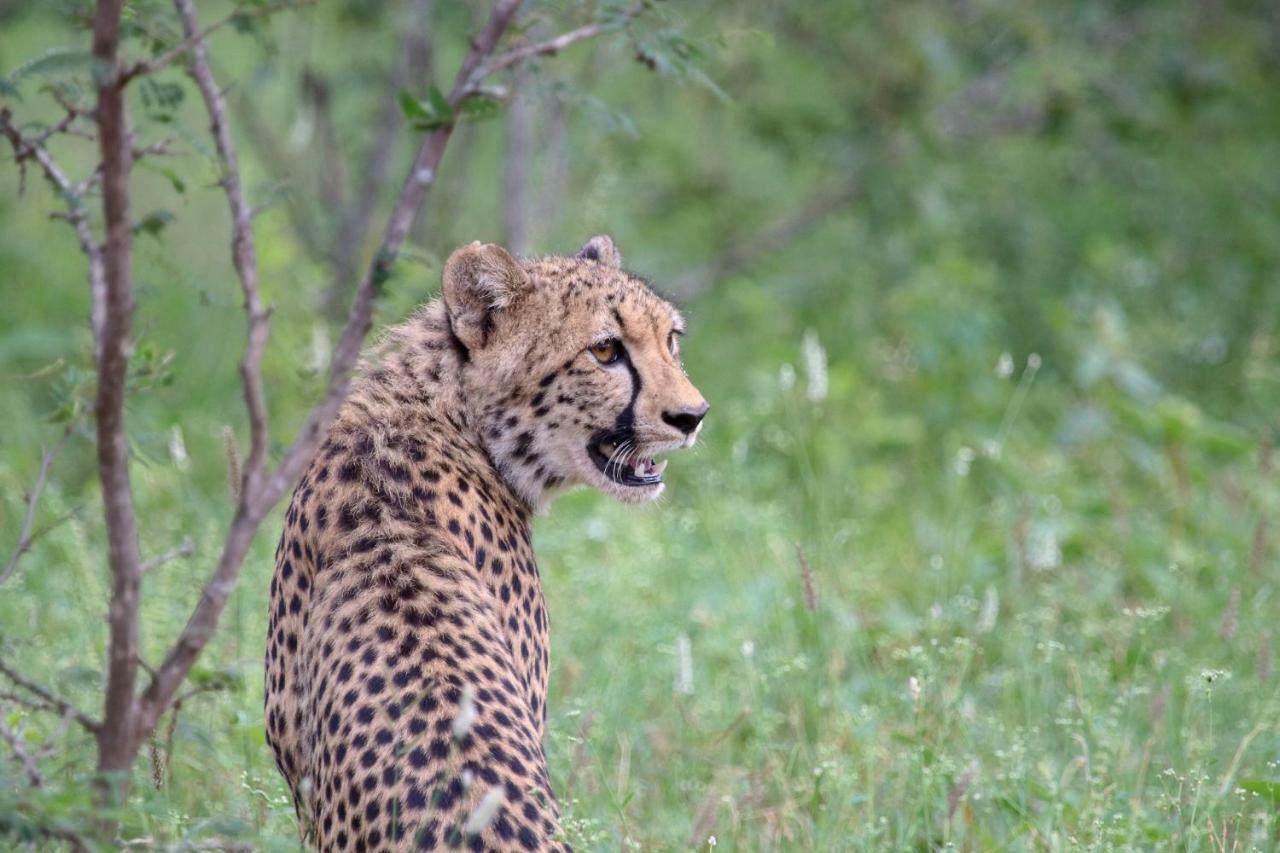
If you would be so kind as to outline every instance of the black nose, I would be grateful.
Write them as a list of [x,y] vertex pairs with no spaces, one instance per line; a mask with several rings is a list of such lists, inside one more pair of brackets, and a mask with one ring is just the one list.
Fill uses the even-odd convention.
[[665,422],[687,434],[691,433],[697,428],[709,409],[709,403],[703,402],[699,406],[691,408],[678,410],[673,412],[664,412],[662,416]]

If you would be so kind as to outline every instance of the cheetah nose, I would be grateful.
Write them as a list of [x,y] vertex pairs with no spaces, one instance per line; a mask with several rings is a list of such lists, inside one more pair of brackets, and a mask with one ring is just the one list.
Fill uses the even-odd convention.
[[668,424],[680,430],[687,435],[693,432],[701,422],[709,409],[709,404],[704,401],[698,406],[663,413],[662,418]]

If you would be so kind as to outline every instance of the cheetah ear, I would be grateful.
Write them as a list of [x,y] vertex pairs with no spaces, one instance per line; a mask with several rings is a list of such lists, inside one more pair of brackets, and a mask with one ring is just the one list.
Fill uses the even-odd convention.
[[612,239],[605,235],[598,235],[591,238],[583,247],[576,256],[580,259],[595,261],[605,266],[616,269],[620,269],[622,265],[622,258]]
[[496,315],[510,307],[526,292],[530,285],[528,276],[515,259],[501,246],[474,242],[454,251],[446,261],[443,272],[443,296],[454,334],[469,349],[485,347],[493,328]]

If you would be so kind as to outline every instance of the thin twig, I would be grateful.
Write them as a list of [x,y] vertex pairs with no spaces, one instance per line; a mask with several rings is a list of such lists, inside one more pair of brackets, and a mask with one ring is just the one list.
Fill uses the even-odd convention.
[[14,149],[16,159],[20,164],[29,158],[35,160],[48,180],[58,192],[68,209],[66,217],[75,230],[82,251],[88,260],[91,297],[91,323],[95,344],[95,357],[100,361],[105,321],[106,279],[102,249],[93,234],[83,202],[83,195],[89,183],[75,184],[69,179],[43,145],[25,139],[12,121],[12,116],[8,108],[0,108],[0,132],[9,139]]
[[616,19],[589,23],[546,40],[517,47],[496,56],[484,63],[467,82],[466,92],[473,94],[488,76],[540,56],[554,56],[575,43],[589,39],[604,33],[622,28],[649,8],[650,2],[641,2]]
[[144,561],[140,570],[145,574],[170,561],[191,556],[194,552],[194,543],[190,537],[186,537],[179,545],[162,554]]
[[50,467],[60,451],[68,433],[64,431],[63,435],[53,447],[43,452],[36,481],[27,498],[26,510],[20,530],[18,542],[14,551],[0,572],[0,584],[5,583],[13,573],[20,558],[29,550],[35,539],[32,530],[38,504],[46,484]]
[[[185,37],[182,41],[165,51],[149,59],[135,63],[121,74],[120,81],[122,85],[137,77],[155,73],[171,64],[193,48],[204,45],[208,36],[225,26],[233,20],[249,13],[238,7],[236,10],[200,31],[189,33],[184,25]],[[260,14],[266,13],[271,10],[263,10]]]
[[818,600],[812,570],[806,554],[801,544],[797,541],[794,545],[802,577],[805,608],[810,611],[817,610]]
[[34,759],[24,744],[20,736],[0,719],[0,738],[7,743],[26,776],[31,787],[40,788],[44,786],[44,780]]
[[47,688],[34,682],[22,675],[0,660],[0,672],[17,686],[35,695],[38,699],[43,700],[43,704],[37,705],[34,700],[21,701],[15,694],[5,694],[9,697],[37,710],[55,711],[62,715],[68,715],[88,731],[97,733],[101,724],[69,702],[55,695]]

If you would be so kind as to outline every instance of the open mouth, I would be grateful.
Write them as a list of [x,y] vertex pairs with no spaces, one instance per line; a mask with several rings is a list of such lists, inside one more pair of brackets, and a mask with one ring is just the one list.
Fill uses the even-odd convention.
[[609,433],[598,437],[588,444],[588,452],[595,465],[607,479],[620,485],[631,487],[653,486],[662,483],[662,473],[667,465],[666,461],[657,462],[652,458],[640,455],[634,451],[633,438],[630,434]]

